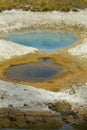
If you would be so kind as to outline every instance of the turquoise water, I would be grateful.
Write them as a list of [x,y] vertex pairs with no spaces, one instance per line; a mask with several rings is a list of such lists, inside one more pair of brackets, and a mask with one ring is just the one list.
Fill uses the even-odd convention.
[[75,44],[78,40],[78,36],[73,33],[69,32],[65,32],[51,31],[42,31],[38,30],[40,31],[29,31],[20,33],[8,34],[4,37],[4,39],[9,40],[13,42],[14,42],[24,45],[34,47],[39,49],[40,50],[56,50],[67,47],[68,46]]

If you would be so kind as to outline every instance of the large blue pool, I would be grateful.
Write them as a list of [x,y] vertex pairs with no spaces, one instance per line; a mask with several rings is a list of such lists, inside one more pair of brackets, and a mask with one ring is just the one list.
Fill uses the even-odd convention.
[[13,42],[14,42],[24,45],[34,47],[39,49],[40,50],[44,50],[49,51],[47,50],[53,51],[63,48],[70,46],[76,43],[78,40],[79,39],[77,35],[73,33],[69,32],[65,32],[53,31],[35,30],[31,31],[29,31],[18,33],[9,33],[3,37],[5,38],[3,39],[9,40]]

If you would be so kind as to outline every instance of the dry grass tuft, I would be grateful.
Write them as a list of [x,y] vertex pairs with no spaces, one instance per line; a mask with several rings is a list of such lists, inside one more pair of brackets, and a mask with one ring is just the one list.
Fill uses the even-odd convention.
[[87,8],[87,0],[60,0],[62,1],[58,0],[0,0],[0,11],[7,9],[9,10],[10,9],[15,8],[19,9],[22,8],[24,10],[40,11],[48,11],[52,10],[50,11],[54,10],[67,11],[68,11],[72,9],[73,11],[77,11],[77,9],[82,9]]

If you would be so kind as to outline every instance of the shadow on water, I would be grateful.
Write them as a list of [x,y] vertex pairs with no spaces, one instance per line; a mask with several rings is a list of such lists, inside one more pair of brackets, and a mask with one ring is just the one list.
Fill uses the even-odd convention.
[[54,78],[59,76],[63,76],[61,75],[65,74],[65,70],[63,69],[64,68],[56,64],[55,63],[52,59],[46,59],[42,58],[44,59],[40,59],[37,61],[38,62],[25,64],[13,66],[8,69],[6,75],[7,77],[14,80],[20,81],[22,81],[20,80],[25,81],[39,82]]

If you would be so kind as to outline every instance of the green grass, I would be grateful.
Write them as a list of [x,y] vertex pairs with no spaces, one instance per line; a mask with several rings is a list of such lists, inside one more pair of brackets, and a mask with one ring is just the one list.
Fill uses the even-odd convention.
[[[76,11],[76,7],[78,9],[82,9],[87,8],[87,0],[0,0],[0,11],[7,9],[18,8],[20,9],[21,8],[24,10],[40,11],[50,11],[57,10],[64,11],[68,11],[72,9],[75,11]],[[27,7],[25,6],[28,5]]]

